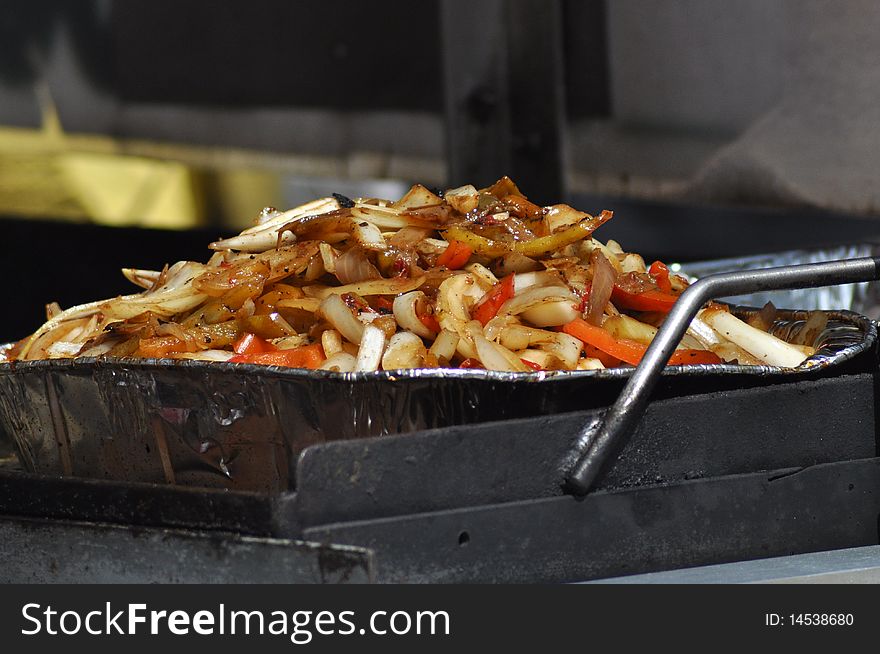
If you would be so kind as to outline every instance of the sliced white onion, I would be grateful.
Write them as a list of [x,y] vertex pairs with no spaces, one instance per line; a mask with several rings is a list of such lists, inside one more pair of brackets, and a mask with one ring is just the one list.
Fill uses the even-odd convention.
[[352,372],[356,369],[357,361],[356,357],[344,351],[340,351],[329,357],[321,364],[320,369],[343,373]]
[[[340,208],[338,201],[333,198],[322,198],[273,216],[254,226],[244,230],[237,236],[210,243],[209,248],[216,250],[237,250],[245,252],[264,252],[275,247],[278,241],[278,230],[287,223],[309,216],[321,214],[336,210]],[[286,231],[282,237],[282,244],[290,244],[296,240],[295,235]]]
[[576,366],[583,346],[580,340],[561,332],[554,332],[521,325],[513,325],[502,330],[499,341],[501,345],[515,351],[523,350],[535,346],[552,354],[560,360],[565,368],[572,369]]
[[518,294],[524,290],[533,286],[544,286],[559,285],[561,281],[559,275],[553,272],[543,270],[541,271],[536,271],[516,274],[514,278],[514,293]]
[[515,353],[521,359],[528,361],[537,365],[544,370],[551,370],[563,368],[559,359],[554,355],[546,351],[537,349],[526,349]]
[[425,276],[414,278],[397,277],[388,279],[384,278],[369,280],[337,287],[325,287],[317,288],[313,287],[307,292],[314,297],[325,298],[331,295],[341,295],[347,293],[353,293],[361,296],[376,295],[396,295],[409,292],[416,289],[425,282]]
[[376,225],[369,221],[364,219],[355,219],[352,231],[353,238],[366,249],[382,251],[388,248],[380,230]]
[[428,206],[434,206],[442,203],[442,199],[424,186],[420,184],[414,184],[411,188],[401,199],[393,203],[391,206],[397,209],[411,209]]
[[95,335],[98,322],[98,314],[93,314],[86,323],[77,326],[69,332],[64,340],[82,344]]
[[622,272],[620,259],[616,255],[618,254],[595,238],[592,238],[588,241],[584,241],[581,247],[584,254],[588,256],[594,249],[598,249],[602,252],[618,273]]
[[293,334],[291,335],[273,339],[271,341],[277,348],[282,350],[293,349],[310,344],[307,335]]
[[735,362],[741,365],[759,365],[764,363],[734,343],[729,341],[723,341],[723,342],[710,346],[709,349],[725,362]]
[[330,294],[320,303],[320,310],[324,317],[349,341],[355,344],[360,344],[365,329],[364,325],[354,314],[338,294]]
[[804,353],[778,338],[751,326],[727,312],[722,310],[705,310],[702,314],[703,319],[714,329],[719,333],[768,365],[787,367],[797,367],[807,358]]
[[384,331],[372,325],[366,325],[363,330],[363,334],[360,343],[360,347],[356,359],[355,371],[374,371],[378,370],[384,353],[386,339]]
[[568,323],[580,316],[573,299],[563,301],[547,302],[533,308],[525,310],[521,313],[523,319],[538,327],[560,326]]
[[235,352],[223,350],[210,349],[189,353],[182,353],[170,355],[172,357],[178,359],[197,360],[219,362],[224,362],[235,356]]
[[74,357],[79,353],[84,344],[67,341],[55,341],[45,349],[49,359],[50,358],[69,358]]
[[499,337],[499,343],[503,346],[513,351],[517,351],[527,349],[530,344],[530,339],[532,331],[531,328],[519,325],[520,326],[512,326],[501,330]]
[[437,319],[442,328],[451,330],[463,334],[464,326],[470,319],[470,310],[474,303],[482,297],[485,292],[470,273],[464,273],[451,276],[442,282],[438,288],[437,305]]
[[486,267],[479,263],[474,263],[465,267],[465,270],[474,275],[474,276],[487,290],[499,282],[498,278]]
[[638,342],[647,345],[652,342],[657,333],[658,329],[652,325],[637,320],[629,316],[623,314],[606,318],[602,324],[603,328],[617,338]]
[[[35,357],[29,357],[32,348],[37,345],[37,351],[45,337],[52,335],[61,336],[69,331],[70,327],[63,324],[67,322],[92,316],[99,313],[101,307],[112,300],[100,300],[73,306],[63,311],[46,322],[35,332],[30,337],[20,352],[16,357],[22,360]],[[143,295],[138,294],[123,297],[127,298],[137,298]],[[50,342],[57,339],[49,338]],[[40,358],[38,352],[36,358]]]
[[498,312],[499,315],[508,314],[516,315],[524,311],[533,307],[549,301],[576,300],[569,288],[561,286],[532,286],[527,288],[506,301],[500,308]]
[[337,353],[342,351],[342,338],[340,332],[334,329],[327,329],[321,335],[321,340],[322,348],[326,356],[329,357]]
[[424,361],[427,351],[420,337],[411,332],[403,331],[394,334],[390,339],[381,361],[383,370],[390,370],[416,368],[424,365]]
[[441,239],[427,238],[417,244],[416,249],[418,253],[427,255],[436,254],[440,254],[445,251],[448,246],[448,242]]
[[149,311],[163,317],[167,317],[193,309],[207,299],[207,295],[193,292],[192,281],[207,269],[203,264],[189,261],[176,263],[169,269],[165,284],[154,290],[131,296],[124,296],[106,301],[100,305],[100,310],[107,319],[124,320]]
[[610,300],[617,277],[617,272],[605,255],[599,250],[595,250],[591,253],[590,260],[593,276],[589,299],[584,316],[585,320],[594,325],[600,325],[607,305]]
[[130,268],[122,268],[121,270],[123,274],[129,281],[138,286],[145,289],[151,288],[156,281],[161,277],[161,271],[155,271]]
[[524,319],[538,327],[563,325],[577,318],[579,314],[574,305],[577,301],[569,288],[560,286],[538,286],[528,288],[507,301],[500,307],[498,315],[521,314]]
[[78,356],[83,357],[96,357],[104,355],[110,352],[117,344],[121,342],[121,339],[117,338],[118,339],[110,339],[104,342],[92,346],[87,349],[81,351]]
[[404,210],[387,207],[380,207],[358,203],[352,211],[352,216],[359,220],[366,219],[381,229],[394,231],[404,229],[408,227],[421,228],[431,228],[432,224],[419,216],[403,213]]
[[273,227],[280,227],[291,221],[308,216],[321,214],[340,209],[339,201],[332,197],[325,197],[313,200],[282,212],[276,211],[267,218],[262,214],[258,216],[256,225],[246,229],[240,233],[244,234],[259,233]]
[[615,240],[609,239],[606,243],[607,249],[616,255],[623,255],[624,251],[621,245]]
[[357,247],[353,247],[340,255],[334,262],[335,275],[342,284],[349,284],[356,283],[368,280],[382,278],[378,270],[371,262],[362,248]]
[[489,340],[498,341],[501,333],[505,328],[521,324],[517,316],[505,315],[496,315],[487,322],[483,330],[484,334]]
[[576,224],[588,217],[588,214],[576,210],[564,203],[545,208],[544,219],[549,234],[551,234]]
[[604,365],[599,359],[591,358],[583,358],[578,361],[576,368],[578,370],[596,370],[605,369]]
[[426,327],[418,317],[417,308],[418,303],[426,301],[426,295],[420,291],[413,291],[397,296],[394,300],[392,308],[395,319],[400,326],[404,329],[414,333],[423,338],[428,339],[433,339],[435,335],[431,330]]
[[241,308],[236,313],[236,317],[248,318],[254,315],[256,308],[255,304],[251,298],[247,298],[242,304]]
[[467,185],[448,190],[444,195],[444,198],[450,206],[460,213],[465,214],[477,208],[479,201],[479,195],[477,189],[471,185]]
[[634,253],[628,253],[623,258],[620,263],[621,272],[625,274],[630,272],[643,273],[647,271],[643,258],[639,255]]
[[510,252],[501,257],[495,264],[495,268],[497,275],[503,277],[513,273],[525,273],[535,271],[539,269],[540,265],[537,261],[518,252]]
[[694,337],[706,348],[711,349],[711,346],[719,344],[725,341],[721,337],[703,318],[704,309],[698,313],[696,317],[691,322],[686,333]]
[[409,226],[403,228],[398,231],[386,236],[389,244],[394,247],[401,250],[407,250],[416,249],[420,243],[430,235],[433,230],[419,227],[413,227]]
[[682,338],[677,349],[706,349],[699,340],[690,334],[686,333],[682,336]]
[[472,331],[468,333],[472,339],[479,359],[486,369],[514,372],[527,372],[531,369],[523,363],[518,356],[506,348],[485,338],[481,333]]
[[59,315],[62,311],[60,305],[56,302],[51,302],[46,305],[46,319],[51,320]]
[[310,282],[314,281],[324,275],[326,271],[323,264],[323,259],[319,254],[311,258],[303,275],[303,280]]
[[331,294],[327,289],[332,288],[322,284],[314,284],[316,285],[305,286],[301,287],[304,297],[309,298],[323,299],[325,297]]
[[583,345],[580,340],[560,331],[559,333],[553,333],[554,337],[551,342],[541,345],[541,349],[549,352],[559,358],[567,369],[574,369],[578,363]]
[[456,351],[460,338],[457,333],[443,328],[436,338],[429,351],[438,359],[448,361],[452,359]]
[[327,243],[322,241],[319,245],[319,249],[323,262],[325,270],[331,274],[335,274],[336,270],[335,262],[339,254],[332,246]]
[[472,338],[464,330],[458,333],[459,338],[456,347],[456,352],[462,359],[475,358],[479,358]]
[[277,307],[281,308],[298,309],[313,312],[317,311],[320,305],[320,300],[317,298],[307,298],[292,298],[280,300],[276,303]]

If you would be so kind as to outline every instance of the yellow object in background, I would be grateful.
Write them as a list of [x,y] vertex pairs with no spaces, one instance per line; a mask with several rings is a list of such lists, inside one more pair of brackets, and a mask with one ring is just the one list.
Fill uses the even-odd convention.
[[181,229],[195,226],[200,223],[200,212],[194,189],[193,176],[188,167],[179,163],[138,157],[86,152],[65,152],[59,154],[57,163],[63,182],[70,193],[93,221],[107,225]]
[[0,127],[0,214],[16,214],[58,219],[88,220],[99,224],[183,229],[197,226],[203,222],[202,205],[191,169],[182,163],[116,153],[118,146],[111,138],[99,136],[67,136],[62,131],[53,111],[44,113],[44,127],[40,130]]
[[[84,221],[114,226],[184,229],[211,225],[234,232],[248,226],[264,206],[283,208],[281,177],[291,171],[291,162],[282,156],[236,149],[117,139],[103,135],[65,133],[47,88],[41,88],[42,128],[36,129],[0,126],[0,216],[28,216],[59,220]],[[310,156],[305,163],[299,161],[297,171],[327,170],[329,163]]]
[[182,163],[120,153],[119,144],[107,136],[66,135],[47,91],[42,96],[43,124],[40,130],[0,127],[0,214],[14,214],[59,219],[87,220],[105,225],[184,229],[197,226],[203,222],[203,205],[192,170]]

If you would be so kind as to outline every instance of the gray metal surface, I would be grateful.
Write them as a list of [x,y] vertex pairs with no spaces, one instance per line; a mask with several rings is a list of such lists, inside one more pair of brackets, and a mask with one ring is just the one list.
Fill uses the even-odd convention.
[[319,544],[288,540],[244,537],[217,533],[208,535],[182,530],[123,527],[97,524],[0,517],[0,583],[368,583],[374,579],[373,555],[362,548]]
[[748,561],[595,580],[584,583],[595,584],[734,584],[738,583],[779,584],[797,583],[828,584],[880,583],[880,545],[869,546]]
[[316,526],[304,530],[304,537],[314,541],[357,544],[376,552],[377,582],[453,582],[536,583],[579,581],[792,554],[878,544],[877,517],[880,512],[880,458],[860,460],[690,481],[667,485],[594,492],[581,499],[566,496],[381,519]]
[[[599,413],[582,411],[534,418],[453,427],[379,439],[363,439],[317,445],[304,452],[297,467],[298,492],[280,497],[279,508],[288,517],[279,523],[308,525],[391,516],[562,495],[562,477],[557,471],[558,461],[571,448],[572,436],[585,421]],[[871,457],[876,450],[873,376],[869,373],[653,400],[626,447],[598,485],[606,489],[645,485]]]
[[858,259],[773,268],[759,271],[741,271],[711,275],[701,279],[686,289],[675,304],[615,403],[599,420],[592,421],[583,427],[571,456],[562,463],[564,468],[571,466],[566,478],[567,489],[574,494],[585,494],[591,488],[610,458],[620,450],[643,415],[663,369],[699,309],[708,301],[717,297],[777,289],[798,288],[812,288],[830,285],[875,280],[880,276],[880,257],[866,257]]

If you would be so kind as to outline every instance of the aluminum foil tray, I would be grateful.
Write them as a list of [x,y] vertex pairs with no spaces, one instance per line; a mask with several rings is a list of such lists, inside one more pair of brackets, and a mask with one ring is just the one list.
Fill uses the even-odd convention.
[[[194,361],[79,358],[0,364],[0,430],[12,437],[23,469],[36,473],[223,488],[273,493],[295,488],[294,472],[298,455],[310,445],[331,440],[373,437],[439,427],[589,409],[611,404],[633,368],[592,371],[511,373],[477,370],[442,369],[347,374],[261,366]],[[666,370],[658,393],[683,394],[728,388],[840,374],[853,364],[876,366],[876,328],[870,319],[848,311],[829,312],[829,325],[813,344],[819,352],[799,369],[731,365],[674,367]],[[803,326],[807,312],[782,311],[773,331],[784,338],[793,338]],[[737,315],[747,316],[751,309],[736,309]]]
[[[735,303],[759,307],[770,301],[778,308],[798,308],[804,310],[820,310],[843,309],[858,312],[875,320],[880,319],[880,283],[874,281],[817,288],[765,291],[735,298],[722,298]],[[880,245],[867,243],[836,247],[811,250],[794,250],[753,256],[678,264],[670,264],[675,271],[686,275],[693,280],[715,273],[765,269],[772,267],[806,264],[880,255]]]

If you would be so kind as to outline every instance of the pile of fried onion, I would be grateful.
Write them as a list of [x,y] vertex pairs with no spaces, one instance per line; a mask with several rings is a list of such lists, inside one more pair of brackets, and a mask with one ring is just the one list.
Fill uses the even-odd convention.
[[[531,203],[507,176],[481,191],[469,185],[437,193],[416,184],[400,200],[323,198],[284,212],[268,208],[240,235],[209,244],[214,253],[206,263],[183,261],[159,270],[124,269],[123,274],[143,291],[64,309],[49,304],[46,324],[4,352],[7,360],[85,357],[135,357],[188,359],[297,367],[341,372],[456,367],[518,372],[591,369],[637,364],[687,281],[659,261],[647,265],[638,254],[625,252],[615,240],[600,242],[592,234],[613,216],[608,210],[593,216],[563,204],[541,207]],[[716,303],[703,307],[668,364],[673,365],[735,363],[796,367],[814,352],[808,346],[784,342],[766,332],[773,319],[771,306],[747,323]]]

